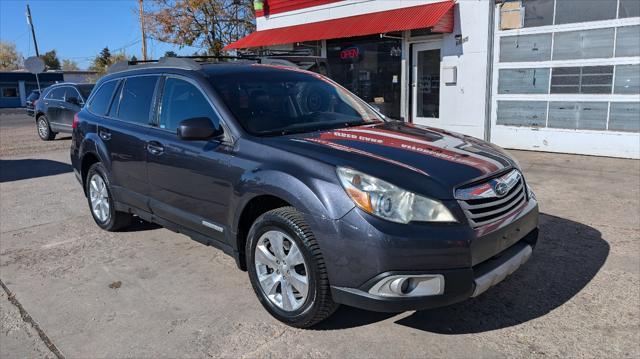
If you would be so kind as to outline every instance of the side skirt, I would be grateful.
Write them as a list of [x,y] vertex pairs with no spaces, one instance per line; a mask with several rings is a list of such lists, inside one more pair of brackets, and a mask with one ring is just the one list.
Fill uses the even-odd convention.
[[212,246],[223,251],[224,253],[233,257],[238,264],[239,260],[238,253],[228,244],[206,236],[183,226],[166,220],[146,211],[118,202],[115,203],[116,210],[133,214],[146,221],[154,223],[172,231],[186,235],[192,239],[205,245]]

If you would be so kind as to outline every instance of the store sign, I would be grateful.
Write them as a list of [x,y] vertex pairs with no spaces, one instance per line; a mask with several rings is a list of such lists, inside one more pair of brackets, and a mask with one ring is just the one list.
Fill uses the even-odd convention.
[[360,53],[360,52],[359,48],[354,46],[355,47],[350,47],[342,50],[340,53],[340,58],[343,60],[351,60],[351,61],[359,59]]

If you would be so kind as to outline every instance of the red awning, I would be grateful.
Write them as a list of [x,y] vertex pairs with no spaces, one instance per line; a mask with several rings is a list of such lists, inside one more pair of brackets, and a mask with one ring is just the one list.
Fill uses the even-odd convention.
[[409,7],[348,17],[286,27],[257,31],[237,41],[226,46],[223,50],[267,46],[309,41],[360,36],[424,28],[431,28],[433,32],[444,33],[449,33],[453,31],[453,8],[455,4],[452,0],[432,4]]

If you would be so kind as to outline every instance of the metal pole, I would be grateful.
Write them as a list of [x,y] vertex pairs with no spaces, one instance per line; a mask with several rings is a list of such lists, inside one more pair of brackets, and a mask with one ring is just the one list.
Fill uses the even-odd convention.
[[38,89],[40,93],[41,95],[42,93],[39,80],[38,73],[35,73],[35,75],[37,83]]
[[30,26],[35,48],[36,56],[39,57],[39,52],[36,37],[30,9],[29,5],[28,4],[26,5],[27,11],[27,20]]
[[142,41],[142,54],[143,60],[147,60],[146,40],[145,29],[144,19],[143,8],[143,0],[139,0],[139,5],[140,21],[141,25]]

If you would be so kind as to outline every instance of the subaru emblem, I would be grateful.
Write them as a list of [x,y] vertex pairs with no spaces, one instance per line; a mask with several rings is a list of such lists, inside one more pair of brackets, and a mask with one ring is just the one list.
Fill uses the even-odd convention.
[[506,195],[509,190],[509,186],[504,182],[499,182],[494,185],[493,189],[497,196],[500,197]]

